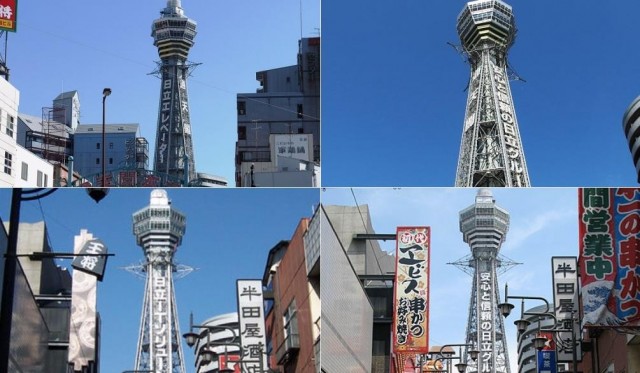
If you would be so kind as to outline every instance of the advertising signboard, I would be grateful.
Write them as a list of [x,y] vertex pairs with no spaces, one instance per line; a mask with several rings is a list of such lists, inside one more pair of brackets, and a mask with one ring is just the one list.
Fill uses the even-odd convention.
[[16,30],[17,10],[17,6],[18,0],[0,0],[0,30],[15,32]]
[[263,301],[262,280],[237,280],[238,317],[239,321],[240,337],[240,343],[242,347],[242,359],[243,371],[252,372],[258,372],[268,367],[265,340],[265,327]]
[[640,268],[640,253],[637,249],[640,236],[640,188],[579,188],[579,252],[580,274],[582,286],[583,325],[624,327],[629,326],[637,326],[640,319]]
[[[580,329],[579,324],[573,321],[579,308],[577,303],[578,285],[578,274],[577,257],[554,256],[552,259],[552,266],[555,314],[558,324],[555,328],[569,330],[565,332],[557,332],[557,338],[559,342],[557,348],[557,362],[573,362],[573,338],[571,330],[577,335],[580,335]],[[581,346],[578,340],[576,355],[577,361],[581,361]]]
[[396,267],[394,293],[393,349],[394,353],[414,353],[427,354],[429,349],[428,342],[429,332],[428,328],[429,302],[429,274],[430,252],[430,227],[398,227],[396,241]]

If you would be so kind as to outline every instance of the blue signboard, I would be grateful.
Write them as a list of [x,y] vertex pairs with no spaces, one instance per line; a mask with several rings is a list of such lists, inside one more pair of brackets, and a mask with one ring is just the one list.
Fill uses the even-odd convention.
[[537,352],[538,356],[537,363],[537,373],[557,373],[556,351],[552,350],[543,350]]

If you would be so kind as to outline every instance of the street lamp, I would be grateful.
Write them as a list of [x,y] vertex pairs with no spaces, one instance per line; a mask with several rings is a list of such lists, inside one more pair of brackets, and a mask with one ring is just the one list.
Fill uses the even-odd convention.
[[[570,329],[557,329],[554,327],[558,324],[556,315],[550,311],[550,304],[545,298],[532,296],[524,296],[508,295],[508,285],[505,285],[505,302],[498,305],[499,310],[505,318],[508,317],[511,311],[515,307],[512,303],[508,303],[509,299],[521,299],[521,319],[514,322],[517,328],[519,333],[523,333],[530,324],[530,321],[524,319],[524,315],[529,315],[541,317],[543,316],[553,319],[553,327],[540,329],[540,319],[538,319],[538,331],[536,335],[532,340],[534,347],[539,351],[543,350],[547,344],[547,338],[540,334],[540,330],[553,333],[555,342],[564,345],[564,342],[560,343],[555,336],[556,333],[567,332],[571,332],[572,367],[575,372],[577,368],[577,353],[576,349],[578,345],[576,341],[575,331],[573,327]],[[538,300],[545,303],[545,312],[524,311],[524,299]],[[576,321],[572,316],[572,321]]]
[[106,99],[111,93],[111,88],[105,88],[103,89],[102,112],[102,185],[100,186],[105,187],[105,175],[106,171],[105,160],[105,134],[106,128],[105,119]]
[[[446,360],[452,360],[456,359],[461,361],[455,365],[459,373],[464,373],[468,365],[468,364],[463,361],[462,351],[462,347],[473,347],[473,344],[448,344],[441,347],[438,353],[441,356],[435,360],[435,364],[439,361]],[[459,349],[459,356],[454,356],[454,353],[444,351],[444,347],[453,347],[458,345]],[[468,351],[468,353],[474,362],[477,358],[479,353],[475,348]],[[420,367],[421,372],[423,367]]]

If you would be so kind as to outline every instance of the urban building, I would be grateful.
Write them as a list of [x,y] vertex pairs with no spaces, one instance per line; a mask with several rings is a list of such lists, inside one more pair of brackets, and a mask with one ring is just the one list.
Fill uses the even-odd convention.
[[53,101],[53,120],[59,123],[62,123],[74,132],[80,122],[80,104],[78,91],[74,90],[75,91],[64,92],[57,96]]
[[198,172],[197,175],[197,183],[193,186],[210,187],[225,187],[229,184],[226,178],[220,176],[214,175]]
[[382,235],[387,239],[395,239],[395,234],[377,235],[372,227],[368,206],[330,206],[322,205],[321,210],[321,234],[323,279],[321,283],[322,301],[322,324],[326,327],[322,344],[322,369],[327,372],[340,371],[351,371],[385,373],[391,370],[391,332],[393,312],[393,287],[395,268],[395,257],[383,251],[378,242]]
[[180,180],[187,179],[187,186],[190,181],[196,179],[196,173],[187,90],[187,81],[192,65],[187,61],[189,50],[193,46],[196,33],[196,22],[185,16],[180,0],[167,0],[167,5],[161,12],[161,17],[152,23],[152,36],[160,58],[158,73],[161,79],[161,90],[155,148],[154,165],[153,169],[155,173],[165,174]]
[[546,310],[546,305],[537,306],[525,311],[522,319],[529,321],[530,323],[524,332],[518,335],[518,344],[517,348],[518,354],[518,373],[537,373],[537,356],[538,350],[534,347],[533,338],[537,337],[540,329],[554,329],[554,320],[547,316],[533,315],[530,313],[542,313],[554,310],[553,304],[550,304],[549,310]]
[[185,373],[184,355],[182,349],[173,281],[174,265],[174,256],[185,232],[186,224],[186,216],[172,206],[165,190],[156,189],[151,192],[150,205],[133,214],[133,232],[136,237],[136,242],[143,250],[145,259],[143,272],[146,278],[139,338],[135,362],[135,370],[146,371],[153,369],[157,373]]
[[[196,373],[218,373],[221,368],[225,368],[234,369],[239,372],[239,367],[236,369],[236,363],[230,363],[225,365],[225,359],[230,362],[240,360],[240,349],[232,343],[239,343],[239,329],[238,316],[237,312],[233,312],[212,317],[204,321],[202,325],[214,327],[218,327],[218,329],[211,329],[201,328],[196,332],[199,336],[194,347]],[[205,364],[202,360],[202,353],[206,348],[214,353],[212,362]],[[228,327],[230,330],[223,329]]]
[[597,373],[604,372],[608,373],[621,372],[634,372],[640,370],[640,337],[631,333],[623,333],[610,328],[588,328],[583,335],[583,355],[582,360],[578,365],[577,372],[590,373]]
[[624,114],[622,123],[623,129],[631,154],[636,171],[638,182],[640,182],[640,96],[638,96],[628,107]]
[[475,0],[467,3],[457,19],[457,30],[462,44],[461,48],[471,67],[471,72],[455,186],[460,187],[529,187],[530,183],[509,83],[509,75],[507,59],[508,50],[515,41],[516,31],[515,19],[511,7],[502,0]]
[[39,157],[53,163],[64,164],[68,162],[68,157],[73,154],[73,129],[61,122],[58,122],[53,119],[55,114],[56,108],[43,108],[42,118],[25,114],[18,114],[18,124],[17,143]]
[[465,362],[479,371],[510,373],[510,369],[505,330],[503,317],[498,308],[500,301],[497,270],[503,264],[499,257],[499,251],[508,231],[510,218],[508,212],[497,205],[490,189],[479,189],[475,199],[475,203],[459,213],[460,231],[463,235],[463,241],[470,246],[471,256],[457,262],[458,265],[465,266],[471,269],[472,277],[471,299],[469,305],[469,312],[465,343],[476,347],[479,352],[476,362],[465,352]]
[[4,98],[0,104],[0,159],[2,159],[0,173],[0,187],[16,187],[31,186],[46,187],[52,185],[53,171],[53,167],[50,163],[27,150],[22,146],[18,144],[18,129],[17,125],[19,98],[19,91],[4,79],[0,79],[0,93]]
[[263,278],[263,286],[273,294],[273,300],[269,302],[265,314],[267,349],[271,370],[282,373],[299,372],[317,373],[319,367],[320,319],[320,302],[319,273],[309,272],[307,268],[314,269],[315,263],[307,267],[305,253],[305,242],[315,247],[308,250],[316,252],[319,240],[319,231],[315,224],[313,230],[309,230],[310,220],[306,218],[301,220],[289,242],[283,240],[270,250]]
[[[148,142],[140,136],[138,124],[107,124],[105,128],[104,150],[105,154],[105,167],[108,185],[115,184],[119,176],[118,171],[144,171],[148,166]],[[102,171],[102,124],[97,124],[77,126],[74,136],[74,170],[95,185],[99,184]],[[120,185],[124,186],[136,186],[134,185]]]
[[[94,308],[93,316],[88,320],[82,320],[92,328],[83,327],[82,349],[78,342],[71,342],[77,332],[77,326],[72,326],[73,290],[76,283],[67,269],[56,265],[52,257],[44,257],[34,261],[28,255],[53,252],[48,242],[47,228],[44,222],[35,223],[19,223],[17,243],[18,264],[12,323],[12,351],[16,350],[17,355],[12,358],[16,365],[12,371],[30,371],[60,373],[76,372],[97,373],[99,364],[99,351],[100,335],[99,331],[100,319]],[[83,363],[75,364],[74,353],[85,359]],[[78,314],[85,314],[88,308],[83,306]],[[87,288],[87,282],[81,282],[83,289]],[[26,361],[25,366],[19,361]],[[95,302],[95,285],[93,289]]]
[[320,37],[302,38],[299,42],[298,61],[296,65],[257,72],[256,77],[261,86],[256,93],[242,93],[237,95],[238,137],[236,144],[236,187],[285,187],[320,186]]

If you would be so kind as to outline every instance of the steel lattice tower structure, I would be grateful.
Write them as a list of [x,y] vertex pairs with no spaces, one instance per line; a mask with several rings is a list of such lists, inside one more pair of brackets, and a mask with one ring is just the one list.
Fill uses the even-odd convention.
[[512,8],[501,0],[478,0],[468,2],[457,19],[457,29],[462,45],[462,50],[471,66],[471,72],[463,131],[458,162],[455,187],[489,187],[493,186],[506,187],[529,187],[530,183],[510,88],[507,54],[515,39],[516,29]]
[[497,306],[500,301],[498,282],[497,269],[501,264],[498,254],[509,227],[509,215],[507,211],[497,206],[490,190],[486,189],[480,189],[477,194],[475,204],[465,209],[460,212],[460,230],[463,234],[464,242],[469,244],[472,255],[466,264],[473,269],[473,278],[466,338],[466,343],[475,346],[480,352],[477,361],[473,362],[470,357],[466,357],[467,372],[492,373],[496,372],[509,373],[510,369],[507,350],[507,343],[503,320]]
[[133,232],[136,236],[137,244],[142,247],[146,260],[145,267],[146,277],[140,330],[134,369],[142,371],[152,371],[156,373],[184,373],[185,369],[173,282],[173,274],[176,269],[173,259],[186,228],[186,219],[184,215],[171,206],[166,191],[157,189],[151,192],[150,205],[133,214]]
[[181,0],[167,0],[167,6],[161,12],[161,17],[153,22],[152,33],[161,61],[157,72],[161,79],[161,90],[154,162],[154,171],[188,181],[196,180],[196,175],[187,90],[187,78],[193,65],[187,62],[188,52],[193,45],[196,32],[196,22],[185,16],[181,4]]

